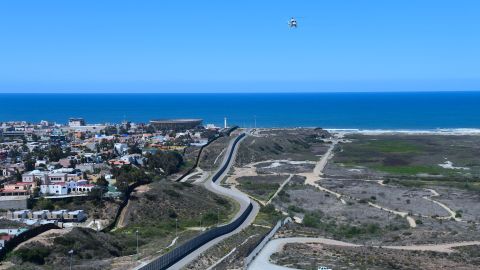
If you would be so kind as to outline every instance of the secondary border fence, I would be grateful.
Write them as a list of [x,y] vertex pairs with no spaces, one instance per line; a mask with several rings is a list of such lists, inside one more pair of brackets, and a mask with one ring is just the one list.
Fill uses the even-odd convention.
[[245,137],[245,133],[243,133],[237,137],[234,142],[232,146],[231,150],[227,159],[222,168],[212,177],[212,181],[215,182],[216,182],[225,171],[228,167],[229,164],[231,160],[236,146],[240,140],[244,137]]
[[[134,189],[140,186],[145,185],[151,183],[150,181],[146,181],[142,180],[134,183],[129,186],[125,192],[125,195],[118,209],[114,219],[109,225],[102,229],[102,232],[107,232],[113,230],[117,224],[121,214],[128,203],[129,200]],[[194,166],[184,174],[177,179],[176,182],[182,180],[185,176],[189,174],[197,167],[199,162],[200,156],[204,148],[217,139],[221,137],[221,136],[210,141],[205,145],[201,148],[198,155]],[[231,132],[232,132],[238,128],[238,126],[236,126],[231,128],[227,131],[224,133],[228,136],[230,136]]]
[[232,132],[238,128],[238,126],[237,126],[230,128],[228,131],[224,132],[225,135],[215,137],[214,139],[208,141],[205,145],[201,146],[201,147],[196,158],[195,164],[187,171],[181,176],[177,179],[174,181],[178,182],[180,181],[195,170],[197,168],[200,161],[200,157],[204,149],[212,143],[216,141],[216,140],[225,136],[230,136],[231,132]]
[[[152,261],[139,269],[142,270],[161,270],[166,269],[182,259],[195,250],[212,240],[218,237],[234,231],[236,229],[245,221],[252,211],[253,207],[252,203],[250,203],[243,213],[232,222],[228,224],[211,229],[199,235],[188,241],[166,254]],[[215,182],[219,179],[228,167],[231,160],[237,144],[245,135],[244,132],[235,139],[228,157],[220,170],[212,177],[212,181]]]
[[150,182],[151,181],[140,180],[128,186],[123,199],[116,213],[114,220],[107,226],[102,229],[102,232],[106,232],[110,231],[114,229],[118,221],[123,210],[128,203],[129,200],[134,189],[142,185],[149,184]]
[[278,230],[279,229],[284,225],[292,221],[293,220],[289,217],[288,217],[283,220],[279,220],[275,226],[270,230],[270,232],[263,237],[256,246],[249,254],[245,259],[244,262],[244,269],[247,269],[249,265],[258,254],[268,242]]

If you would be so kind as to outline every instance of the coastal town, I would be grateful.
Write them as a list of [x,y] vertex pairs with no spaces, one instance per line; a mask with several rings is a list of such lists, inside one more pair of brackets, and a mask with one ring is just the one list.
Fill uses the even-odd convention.
[[[67,123],[63,124],[46,121],[35,123],[16,121],[0,123],[0,182],[2,186],[0,190],[0,248],[5,247],[9,241],[36,228],[54,226],[60,228],[83,227],[101,230],[109,225],[110,220],[100,218],[82,207],[83,202],[93,200],[121,200],[125,195],[127,187],[139,179],[129,179],[118,171],[125,167],[141,170],[148,166],[153,167],[153,161],[167,163],[176,158],[172,172],[159,166],[159,175],[172,173],[182,162],[182,155],[164,156],[155,155],[162,152],[182,153],[187,146],[200,147],[219,136],[223,129],[210,124],[203,127],[201,119],[183,119],[153,120],[148,123],[133,123],[125,121],[119,124],[88,124],[84,118],[69,118]],[[64,201],[75,202],[67,209]]]

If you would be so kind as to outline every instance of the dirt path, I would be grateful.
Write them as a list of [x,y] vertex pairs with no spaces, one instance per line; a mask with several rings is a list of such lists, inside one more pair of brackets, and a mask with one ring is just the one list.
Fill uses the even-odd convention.
[[[294,269],[292,268],[276,265],[270,262],[271,255],[282,250],[285,245],[291,243],[315,243],[346,247],[361,247],[361,245],[340,241],[324,238],[293,237],[291,238],[280,238],[270,241],[261,251],[247,269],[253,270],[257,269],[268,270],[279,270]],[[456,252],[451,248],[457,247],[475,245],[480,245],[480,241],[472,241],[468,242],[461,242],[430,245],[393,246],[382,246],[381,248],[401,250],[418,251],[430,251],[446,253]],[[380,248],[377,245],[373,247]]]
[[[322,179],[323,171],[326,166],[331,158],[333,158],[333,151],[335,147],[338,143],[339,139],[333,140],[331,145],[327,151],[317,163],[312,173],[300,173],[299,175],[306,177],[305,184],[311,185],[315,187],[324,192],[334,195],[338,199],[344,204],[347,204],[343,197],[352,199],[358,201],[358,199],[351,196],[345,196],[345,195],[326,188],[321,186],[318,181]],[[413,228],[417,226],[415,221],[416,220],[409,216],[407,212],[398,211],[394,210],[369,202],[369,205],[378,209],[392,213],[406,219],[409,225],[409,226]],[[384,185],[383,181],[376,181],[379,185]]]
[[432,193],[433,194],[429,197],[426,196],[422,197],[424,199],[434,203],[438,205],[447,211],[450,215],[446,217],[435,217],[438,219],[453,219],[460,222],[462,221],[462,219],[458,217],[456,217],[456,212],[454,211],[446,205],[440,202],[433,199],[431,198],[433,197],[437,197],[441,195],[436,191],[432,189],[425,189]]
[[214,161],[213,165],[214,164],[215,165],[218,161],[219,159],[223,154],[226,150],[228,148],[224,148],[219,154]]
[[290,174],[289,176],[281,185],[277,190],[266,203],[265,205],[267,205],[271,203],[271,201],[275,198],[288,182],[292,179],[293,175],[294,174]]

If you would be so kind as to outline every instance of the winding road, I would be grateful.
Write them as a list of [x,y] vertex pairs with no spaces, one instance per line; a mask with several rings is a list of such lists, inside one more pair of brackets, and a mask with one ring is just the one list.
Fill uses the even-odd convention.
[[[255,218],[259,210],[259,205],[255,202],[250,200],[250,198],[245,194],[236,189],[231,189],[220,186],[219,184],[224,177],[229,172],[232,165],[234,163],[240,141],[235,145],[235,137],[229,144],[226,153],[232,152],[232,159],[228,160],[229,154],[225,155],[222,163],[218,168],[222,168],[226,163],[227,167],[216,183],[211,180],[216,173],[213,173],[203,184],[206,189],[219,195],[227,197],[234,200],[239,204],[240,208],[238,212],[232,220],[234,220],[242,214],[246,210],[250,203],[253,203],[253,208],[250,214],[242,224],[235,230],[229,233],[216,238],[205,244],[168,268],[169,269],[180,269],[194,260],[204,252],[215,245],[233,235],[239,232],[250,225]],[[248,135],[248,131],[244,134]],[[245,137],[240,140],[243,140],[246,136]]]

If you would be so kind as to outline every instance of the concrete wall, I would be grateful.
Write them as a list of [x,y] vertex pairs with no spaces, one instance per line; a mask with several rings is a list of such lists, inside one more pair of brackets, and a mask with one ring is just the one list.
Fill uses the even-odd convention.
[[4,210],[15,209],[26,209],[27,207],[27,197],[17,196],[13,197],[7,196],[9,197],[0,197],[0,209],[6,209]]

